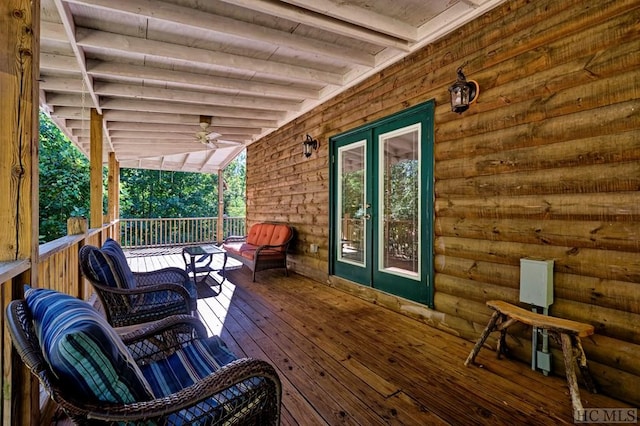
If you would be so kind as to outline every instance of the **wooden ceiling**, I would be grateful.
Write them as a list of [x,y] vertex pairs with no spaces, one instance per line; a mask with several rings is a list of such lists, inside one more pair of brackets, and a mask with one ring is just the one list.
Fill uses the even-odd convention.
[[494,7],[505,0],[287,0],[41,0],[40,104],[85,155],[89,152],[89,112],[93,107],[103,116],[105,160],[113,150],[122,167],[213,173],[224,167],[248,145],[351,86]]

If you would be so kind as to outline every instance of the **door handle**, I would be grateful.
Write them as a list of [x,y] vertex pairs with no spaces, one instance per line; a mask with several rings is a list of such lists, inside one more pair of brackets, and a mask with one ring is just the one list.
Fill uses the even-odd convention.
[[366,220],[369,220],[371,217],[371,215],[367,213],[368,214],[366,214],[362,217]]

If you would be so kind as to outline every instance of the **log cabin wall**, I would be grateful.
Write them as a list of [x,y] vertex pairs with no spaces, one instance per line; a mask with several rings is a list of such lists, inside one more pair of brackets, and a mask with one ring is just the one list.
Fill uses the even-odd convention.
[[[529,257],[554,260],[555,301],[550,314],[595,325],[596,336],[583,342],[593,375],[603,392],[640,406],[640,150],[640,3],[636,0],[594,1],[588,0],[509,1],[471,23],[374,76],[250,146],[247,153],[247,224],[270,219],[292,223],[299,235],[289,262],[295,272],[327,282],[329,229],[329,137],[433,99],[436,103],[435,118],[434,309],[424,309],[426,322],[470,340],[475,340],[491,315],[484,301],[495,298],[518,303],[519,259]],[[447,93],[461,64],[467,77],[480,83],[480,96],[462,116],[451,112]],[[530,332],[524,329],[507,341],[517,357],[530,362]],[[319,149],[308,159],[302,156],[302,137],[308,133],[320,141]],[[561,353],[553,349],[555,373],[562,373]],[[318,255],[308,252],[312,243],[320,246]]]

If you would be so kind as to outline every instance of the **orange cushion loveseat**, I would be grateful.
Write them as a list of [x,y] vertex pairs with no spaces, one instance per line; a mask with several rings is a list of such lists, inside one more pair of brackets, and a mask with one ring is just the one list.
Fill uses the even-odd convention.
[[286,257],[289,246],[294,236],[294,231],[292,227],[286,224],[265,222],[267,223],[257,223],[251,226],[246,236],[230,236],[225,239],[222,246],[226,251],[228,255],[240,261],[251,269],[253,273],[253,281],[255,281],[255,273],[262,270],[276,268],[285,268],[285,272],[288,277]]

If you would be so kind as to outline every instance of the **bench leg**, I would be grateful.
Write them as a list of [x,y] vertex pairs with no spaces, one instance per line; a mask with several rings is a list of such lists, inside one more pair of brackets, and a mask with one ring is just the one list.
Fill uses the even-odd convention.
[[569,334],[562,333],[560,336],[562,346],[566,377],[571,399],[574,419],[580,419],[580,416],[584,409],[580,397],[576,374],[575,370],[576,358],[574,351],[574,339]]
[[587,389],[592,393],[597,393],[597,389],[594,381],[590,373],[587,363],[587,359],[579,337],[574,337],[576,346],[578,353],[577,359],[579,368]]
[[497,344],[496,353],[497,358],[500,359],[502,358],[502,355],[508,356],[508,349],[506,343],[506,334],[507,330],[508,329],[504,328],[500,331],[500,337]]
[[488,337],[495,327],[497,321],[500,316],[500,311],[494,311],[486,327],[479,338],[474,347],[465,361],[464,365],[467,366],[471,363],[473,363],[479,351]]

